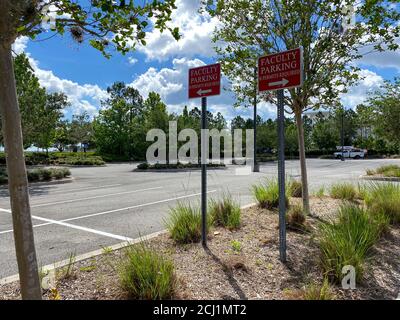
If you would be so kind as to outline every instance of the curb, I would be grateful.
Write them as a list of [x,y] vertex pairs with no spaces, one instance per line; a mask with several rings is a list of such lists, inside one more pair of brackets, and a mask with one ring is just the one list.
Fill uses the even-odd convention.
[[[191,168],[173,169],[133,169],[132,172],[159,172],[163,173],[174,172],[184,172],[195,171],[199,171],[202,169],[197,167],[195,168]],[[227,167],[210,167],[206,169],[209,171],[212,170],[226,170],[229,168]]]
[[[138,243],[158,237],[160,235],[167,233],[166,229],[160,231],[141,237],[134,239],[130,241],[125,241],[114,245],[109,247],[113,251]],[[77,262],[98,256],[104,253],[104,249],[99,249],[86,253],[85,253],[75,257],[74,262]],[[64,267],[70,263],[70,259],[64,259],[66,260],[59,261],[52,264],[47,265],[41,268],[44,271],[50,272],[58,268]],[[10,276],[0,279],[0,285],[3,285],[18,281],[19,281],[19,274],[14,275]],[[240,207],[241,210],[247,209],[258,204],[255,203],[251,203]]]
[[[127,241],[119,243],[109,247],[113,251],[144,241],[149,240],[167,232],[165,229],[161,231],[157,232],[138,238],[134,239],[131,241]],[[99,249],[92,251],[75,257],[74,262],[78,262],[84,260],[100,255],[104,253],[104,249]],[[52,264],[47,265],[41,268],[43,271],[47,271],[49,272],[58,268],[64,267],[70,263],[70,259],[64,259],[66,260],[59,261]],[[11,276],[0,279],[0,285],[3,285],[18,281],[20,275],[16,274]]]
[[[41,185],[53,185],[69,183],[73,182],[76,179],[72,177],[68,178],[64,178],[59,180],[55,180],[36,182],[30,182],[28,183],[28,187],[40,186]],[[1,184],[0,187],[0,189],[8,189],[8,184]]]

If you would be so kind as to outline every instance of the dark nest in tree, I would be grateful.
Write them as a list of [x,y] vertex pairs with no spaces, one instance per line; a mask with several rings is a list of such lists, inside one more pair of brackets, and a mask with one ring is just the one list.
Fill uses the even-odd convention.
[[84,32],[82,28],[78,26],[73,26],[70,28],[70,32],[72,37],[76,42],[81,43],[83,42],[84,38]]

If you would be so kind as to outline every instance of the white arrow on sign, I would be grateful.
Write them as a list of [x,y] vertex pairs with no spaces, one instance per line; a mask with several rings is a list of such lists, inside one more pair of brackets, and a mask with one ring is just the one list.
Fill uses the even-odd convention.
[[210,93],[213,91],[210,89],[205,90],[199,89],[201,90],[197,91],[197,93],[200,97],[201,96],[204,94]]
[[289,82],[290,81],[284,78],[280,81],[269,83],[269,86],[286,86]]

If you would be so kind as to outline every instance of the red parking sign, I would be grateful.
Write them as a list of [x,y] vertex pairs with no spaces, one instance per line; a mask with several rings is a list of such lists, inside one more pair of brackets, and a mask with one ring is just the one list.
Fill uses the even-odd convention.
[[221,69],[220,64],[215,64],[189,69],[189,98],[198,98],[216,95],[220,95]]
[[259,58],[258,63],[258,88],[260,92],[265,91],[271,91],[292,88],[302,86],[303,80],[303,52],[302,48],[299,48],[291,50],[265,56]]

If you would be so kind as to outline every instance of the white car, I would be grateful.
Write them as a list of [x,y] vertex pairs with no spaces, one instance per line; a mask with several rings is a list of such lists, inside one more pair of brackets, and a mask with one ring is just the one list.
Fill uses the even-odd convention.
[[343,152],[342,154],[342,151],[339,151],[334,153],[334,157],[337,159],[345,158],[360,159],[364,159],[366,154],[365,150],[355,148],[349,149],[346,148]]

